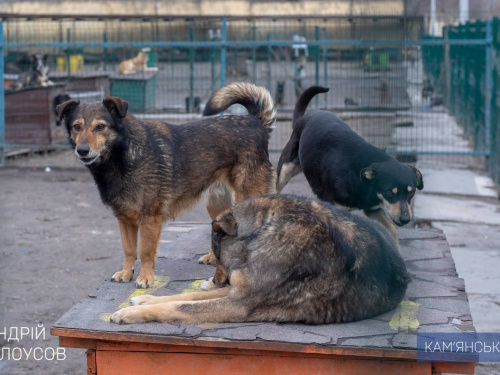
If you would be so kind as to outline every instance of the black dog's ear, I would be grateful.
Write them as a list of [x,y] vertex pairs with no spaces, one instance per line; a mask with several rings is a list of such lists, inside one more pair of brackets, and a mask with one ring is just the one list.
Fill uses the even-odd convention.
[[37,55],[36,54],[32,54],[31,57],[31,62],[35,62],[37,59]]
[[361,180],[367,180],[365,181],[373,182],[375,179],[375,171],[371,168],[365,168],[361,170],[360,176]]
[[416,175],[417,179],[417,181],[416,185],[417,189],[422,190],[424,187],[423,178],[421,173],[419,170],[412,166],[410,166],[414,171]]
[[56,107],[56,111],[60,121],[62,121],[67,118],[67,115],[75,108],[79,105],[80,101],[72,99],[67,101],[66,101]]
[[228,235],[231,236],[237,236],[237,224],[235,219],[231,212],[226,214],[222,218],[218,220],[214,220],[212,223],[212,227],[213,231],[218,232],[222,231]]
[[108,110],[116,115],[121,118],[123,118],[126,116],[128,108],[128,102],[120,98],[110,96],[103,100],[103,104]]
[[47,62],[48,58],[48,54],[44,54],[42,58],[42,60],[44,63],[45,64]]

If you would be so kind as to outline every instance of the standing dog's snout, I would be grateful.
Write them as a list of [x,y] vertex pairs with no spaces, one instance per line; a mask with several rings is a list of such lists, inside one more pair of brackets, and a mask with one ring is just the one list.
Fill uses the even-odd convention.
[[84,157],[88,155],[90,151],[90,149],[88,145],[80,145],[76,147],[76,152],[80,157]]

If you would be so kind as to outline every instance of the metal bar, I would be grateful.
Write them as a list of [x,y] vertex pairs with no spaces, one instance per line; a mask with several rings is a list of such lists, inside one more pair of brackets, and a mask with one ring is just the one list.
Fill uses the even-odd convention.
[[12,148],[45,148],[70,149],[73,147],[68,144],[41,144],[21,143],[6,143],[3,145],[5,149]]
[[[194,48],[192,47],[190,48],[189,49],[189,96],[187,109],[189,113],[192,113],[194,108],[193,96],[194,90]],[[194,41],[194,33],[193,26],[190,26],[189,31],[189,37],[191,42]]]
[[225,86],[226,76],[226,56],[227,34],[227,20],[224,16],[222,19],[221,41],[220,45],[222,46],[221,51],[221,70],[220,77],[221,87]]
[[[124,21],[129,20],[146,20],[159,19],[167,21],[174,20],[219,20],[223,17],[229,20],[267,20],[274,21],[279,18],[281,20],[311,19],[328,20],[340,19],[345,20],[347,16],[343,15],[316,16],[314,15],[303,15],[299,16],[293,15],[279,15],[279,14],[268,16],[263,15],[255,16],[235,16],[213,15],[204,15],[202,16],[194,14],[182,15],[157,15],[153,14],[149,15],[141,16],[126,14],[106,14],[108,15],[90,14],[85,15],[77,14],[27,14],[5,13],[0,13],[0,20],[18,19],[29,20],[44,19],[52,19],[56,20],[65,19],[75,19],[78,21],[119,19]],[[349,15],[348,17],[352,19],[376,19],[393,20],[397,19],[402,20],[405,18],[408,20],[423,20],[423,16],[412,16],[384,15],[380,16],[366,15]]]
[[[323,81],[324,87],[328,87],[327,66],[327,44],[323,43],[323,70],[324,68],[323,77]],[[323,94],[324,100],[324,104],[325,110],[327,107],[328,99],[327,95],[328,93]],[[327,37],[326,28],[323,28],[322,32],[323,36],[323,41],[324,43],[327,39]]]
[[430,155],[453,156],[455,155],[460,156],[474,156],[483,157],[491,155],[489,150],[460,151],[437,151],[418,150],[420,151],[414,150],[392,150],[386,149],[386,153],[393,155]]
[[[103,70],[106,71],[107,71],[107,61],[108,57],[107,48],[104,48],[103,51]],[[107,40],[107,32],[105,29],[103,32],[103,41],[106,42]]]
[[[28,42],[18,43],[2,43],[1,46],[5,48],[41,47],[70,48],[85,48],[90,47],[113,48],[130,47],[128,48],[162,47],[220,47],[224,48],[231,47],[258,47],[271,45],[274,46],[291,46],[297,43],[293,41],[281,40],[272,40],[268,39],[267,41],[207,41],[192,42],[186,41],[136,42],[84,42],[62,43],[49,42],[43,43]],[[311,46],[320,46],[324,44],[331,45],[362,46],[368,47],[373,46],[389,46],[444,45],[444,40],[375,40],[343,40],[324,40],[313,41],[309,40],[302,43]],[[489,42],[485,39],[455,39],[449,41],[449,45],[487,45]]]
[[68,81],[71,77],[71,54],[72,50],[70,49],[71,41],[71,32],[70,28],[67,28],[67,30],[66,37],[68,46],[66,51],[67,71]]
[[267,37],[267,83],[266,85],[269,92],[271,92],[272,88],[271,87],[271,56],[272,52],[271,45],[271,34],[269,33]]
[[444,101],[447,107],[450,108],[450,101],[451,77],[450,72],[451,74],[450,56],[449,33],[449,28],[445,28],[443,31],[444,35],[444,42],[445,42],[443,50],[444,56],[443,61],[444,59],[445,79],[445,96]]
[[486,39],[490,43],[486,45],[485,68],[485,108],[484,112],[485,120],[485,146],[488,150],[490,148],[491,140],[491,97],[493,85],[492,78],[492,39],[492,28],[491,19],[486,19]]
[[4,167],[5,165],[5,103],[4,77],[4,49],[2,46],[4,39],[3,23],[0,19],[0,167]]
[[[256,67],[257,62],[256,57],[256,48],[254,47],[252,47],[252,79],[254,84],[255,84],[257,80]],[[252,28],[252,41],[256,41],[256,28],[254,25]]]
[[[319,84],[319,55],[320,47],[318,44],[315,49],[315,85],[318,86]],[[315,41],[318,42],[319,40],[319,27],[315,25]],[[315,100],[315,109],[318,110],[319,106],[319,97],[320,96],[316,95]]]

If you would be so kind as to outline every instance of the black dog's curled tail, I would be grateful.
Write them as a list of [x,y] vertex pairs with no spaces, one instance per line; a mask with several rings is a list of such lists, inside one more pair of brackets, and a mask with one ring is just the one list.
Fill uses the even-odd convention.
[[204,116],[209,116],[217,114],[224,111],[233,104],[241,104],[247,109],[249,113],[259,119],[269,133],[273,130],[276,119],[276,111],[273,100],[268,90],[263,87],[257,86],[253,84],[244,82],[234,82],[225,86],[214,92],[207,103],[203,113]]
[[292,125],[295,131],[295,125],[299,119],[303,116],[310,102],[317,94],[329,92],[329,88],[324,87],[320,86],[311,86],[304,91],[299,98],[296,103],[293,115]]

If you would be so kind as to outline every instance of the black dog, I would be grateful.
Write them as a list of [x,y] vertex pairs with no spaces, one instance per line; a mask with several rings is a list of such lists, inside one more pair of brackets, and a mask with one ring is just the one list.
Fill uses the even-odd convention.
[[316,111],[303,115],[310,101],[316,94],[328,92],[328,88],[314,86],[307,89],[301,96],[296,105],[293,117],[293,132],[289,141],[281,154],[278,167],[277,191],[280,192],[292,177],[303,171],[314,193],[322,200],[364,210],[365,214],[378,220],[397,237],[395,228],[388,219],[399,226],[410,223],[412,215],[410,203],[417,189],[422,190],[424,185],[421,173],[416,168],[400,163],[380,149],[368,143],[337,116],[329,111]]

